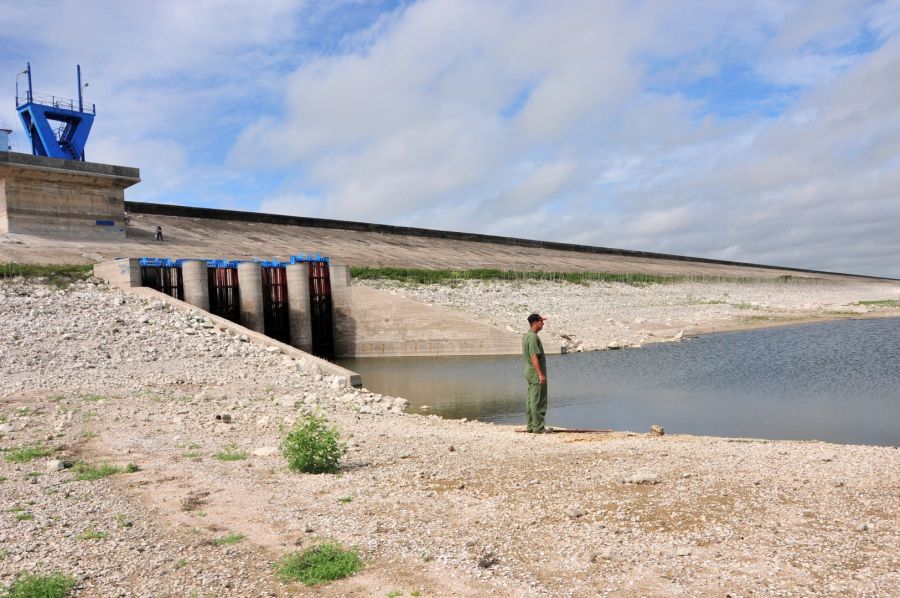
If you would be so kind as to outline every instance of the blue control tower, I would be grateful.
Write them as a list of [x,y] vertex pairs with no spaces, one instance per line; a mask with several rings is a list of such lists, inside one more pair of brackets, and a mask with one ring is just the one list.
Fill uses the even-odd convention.
[[31,68],[29,61],[27,69],[19,74],[27,74],[28,82],[28,90],[24,97],[19,97],[18,76],[16,82],[16,108],[26,132],[31,140],[33,155],[79,161],[85,161],[84,148],[97,111],[93,104],[85,110],[82,93],[87,84],[82,85],[80,64],[77,68],[78,90],[78,101],[52,96],[38,96],[33,93]]

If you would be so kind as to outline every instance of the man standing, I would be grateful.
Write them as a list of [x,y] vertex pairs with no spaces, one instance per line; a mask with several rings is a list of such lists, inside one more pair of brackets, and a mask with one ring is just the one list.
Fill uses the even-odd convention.
[[547,411],[547,393],[546,360],[541,341],[538,337],[538,333],[542,330],[545,318],[534,312],[527,319],[531,330],[524,335],[522,343],[525,377],[528,383],[528,394],[526,406],[527,425],[525,430],[530,433],[545,433],[544,419]]
[[163,236],[162,229],[160,225],[156,226],[155,236],[155,240],[159,242],[163,242]]

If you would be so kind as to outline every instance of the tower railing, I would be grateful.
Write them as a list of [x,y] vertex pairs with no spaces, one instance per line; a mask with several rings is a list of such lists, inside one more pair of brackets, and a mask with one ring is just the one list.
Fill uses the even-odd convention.
[[[16,97],[16,107],[30,103],[78,112],[78,102],[73,99],[60,97],[51,95],[49,96],[43,96],[31,93],[27,91],[23,97]],[[94,103],[89,106],[85,106],[83,112],[91,114],[96,116],[96,108]]]

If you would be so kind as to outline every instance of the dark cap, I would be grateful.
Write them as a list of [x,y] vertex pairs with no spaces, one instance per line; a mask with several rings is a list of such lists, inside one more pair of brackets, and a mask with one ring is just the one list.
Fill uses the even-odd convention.
[[542,321],[548,319],[536,313],[533,313],[528,316],[527,320],[529,324],[532,324],[539,320]]

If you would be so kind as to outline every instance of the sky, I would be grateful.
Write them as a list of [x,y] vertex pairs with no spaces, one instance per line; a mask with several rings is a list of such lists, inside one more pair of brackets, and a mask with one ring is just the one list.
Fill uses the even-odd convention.
[[35,93],[76,97],[75,64],[83,66],[86,101],[96,104],[98,113],[86,150],[87,160],[140,167],[142,182],[125,193],[128,200],[320,217],[482,233],[841,272],[900,277],[900,0],[863,1],[514,0],[329,1],[145,0],[0,0],[0,122],[13,128],[13,150],[31,151],[15,111],[15,75],[31,61]]

